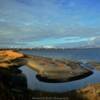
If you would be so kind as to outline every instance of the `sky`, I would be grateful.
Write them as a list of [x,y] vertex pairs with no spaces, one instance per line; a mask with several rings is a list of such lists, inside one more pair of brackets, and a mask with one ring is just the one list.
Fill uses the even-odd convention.
[[64,48],[83,47],[93,47],[97,46],[98,47],[100,43],[100,0],[0,0],[0,48],[12,47],[23,48],[35,48],[40,47],[53,48],[51,47]]

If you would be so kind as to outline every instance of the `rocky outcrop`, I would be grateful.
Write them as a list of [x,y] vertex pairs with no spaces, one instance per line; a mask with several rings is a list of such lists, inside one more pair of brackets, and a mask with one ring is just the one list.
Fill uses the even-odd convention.
[[17,51],[11,50],[1,50],[0,53],[0,68],[13,69],[19,68],[20,67],[24,65],[26,65],[26,66],[31,68],[37,72],[37,73],[40,77],[36,77],[38,78],[42,77],[43,78],[48,81],[53,79],[54,80],[58,81],[56,82],[70,81],[80,79],[86,77],[91,74],[92,74],[92,71],[89,70],[85,68],[81,67],[80,63],[75,61],[70,61],[68,60],[64,61],[50,58],[44,57],[35,56],[25,55]]
[[26,62],[24,58],[24,54],[11,50],[1,50],[0,53],[0,68],[12,68],[21,67],[19,66],[25,65]]
[[7,61],[7,59],[10,60],[8,59],[12,60],[18,58],[24,57],[25,56],[21,53],[11,50],[4,50],[0,51],[0,58],[3,57],[1,58],[6,58]]
[[22,71],[18,69],[20,67],[26,64],[26,60],[25,59],[24,54],[21,53],[16,51],[10,50],[1,50],[0,53],[0,100],[17,100],[19,99],[15,96],[19,94],[19,93],[23,93],[23,91],[27,89],[27,81],[26,77],[22,72]]
[[81,98],[83,98],[83,100],[100,100],[100,84],[93,84],[95,85],[90,85],[86,87],[75,91],[77,95]]
[[[59,94],[55,93],[48,93],[40,91],[31,91],[27,89],[27,82],[26,78],[23,73],[19,70],[17,68],[22,66],[24,65],[28,65],[28,67],[30,67],[34,70],[36,70],[33,65],[35,65],[35,67],[39,67],[40,69],[37,69],[38,74],[46,78],[46,81],[48,81],[47,79],[51,79],[51,75],[53,80],[53,76],[55,80],[55,74],[57,75],[56,79],[60,79],[60,81],[63,77],[59,77],[61,78],[57,77],[60,76],[64,73],[66,72],[66,77],[63,78],[67,78],[67,80],[70,80],[71,77],[72,81],[74,79],[83,78],[79,75],[86,77],[91,71],[82,67],[81,66],[79,62],[73,61],[63,61],[55,59],[48,58],[35,56],[31,56],[25,55],[19,52],[11,50],[4,50],[0,51],[0,100],[33,100],[34,97],[46,97],[56,98],[54,97],[61,98],[66,98],[66,100],[99,100],[100,98],[100,84],[92,85],[86,87],[81,89],[68,92]],[[21,91],[17,91],[18,89],[23,90]],[[41,68],[42,68],[42,72],[41,73]],[[85,74],[86,76],[83,75]]]
[[38,75],[36,76],[40,81],[51,82],[63,82],[77,80],[88,76],[92,74],[92,71],[87,69],[82,66],[81,66],[80,62],[65,60],[66,61],[54,59],[45,57],[40,57],[34,56],[32,57],[27,59],[27,66],[28,66],[37,72]]
[[91,61],[87,63],[90,64],[95,68],[95,69],[100,71],[100,62],[98,61]]

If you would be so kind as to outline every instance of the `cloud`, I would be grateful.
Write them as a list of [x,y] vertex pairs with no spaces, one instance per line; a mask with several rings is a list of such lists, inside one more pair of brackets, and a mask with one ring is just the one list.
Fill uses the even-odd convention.
[[81,37],[75,36],[73,37],[69,37],[55,38],[49,38],[42,40],[34,41],[34,40],[30,42],[16,42],[16,44],[22,44],[26,45],[30,47],[32,46],[33,47],[59,47],[64,44],[68,45],[67,44],[73,45],[72,48],[73,46],[74,48],[74,44],[78,44],[79,42],[79,44],[84,43],[82,44],[87,43],[87,44],[90,43],[95,40],[95,37]]
[[[95,5],[92,5],[92,2],[89,2],[89,0],[85,1],[84,2],[81,0],[1,0],[0,3],[0,38],[2,41],[0,41],[0,43],[4,45],[6,46],[6,43],[11,40],[12,40],[11,43],[14,42],[16,46],[20,46],[23,45],[27,47],[28,46],[32,47],[37,46],[65,46],[72,44],[74,47],[74,44],[80,43],[87,44],[88,41],[90,44],[93,43],[94,40],[90,40],[93,38],[90,38],[96,36],[100,36],[100,15],[97,10]],[[98,40],[98,42],[94,42],[95,44],[100,42],[98,38],[96,38],[95,41]],[[5,41],[4,44],[3,44],[3,40]],[[83,6],[82,3],[82,1],[83,2]],[[100,5],[99,2],[98,5]]]

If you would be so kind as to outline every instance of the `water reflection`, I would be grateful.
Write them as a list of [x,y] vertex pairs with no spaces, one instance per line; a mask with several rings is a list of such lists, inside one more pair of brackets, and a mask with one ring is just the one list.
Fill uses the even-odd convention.
[[36,77],[36,72],[25,66],[24,66],[20,68],[26,76],[27,77],[28,87],[29,88],[33,90],[39,90],[51,92],[66,92],[67,91],[81,88],[90,84],[97,83],[99,83],[100,81],[100,77],[99,79],[100,73],[100,71],[93,70],[94,73],[91,75],[83,79],[69,82],[59,83],[47,83],[39,81]]

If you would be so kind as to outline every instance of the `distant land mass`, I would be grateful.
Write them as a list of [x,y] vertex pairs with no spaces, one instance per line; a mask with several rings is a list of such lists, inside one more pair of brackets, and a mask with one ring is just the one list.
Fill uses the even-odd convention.
[[11,50],[9,49],[18,50],[44,50],[42,49],[46,50],[44,49],[49,50],[59,50],[72,49],[89,49],[98,48],[99,50],[100,47],[98,46],[93,47],[89,46],[91,47],[86,46],[85,47],[81,47],[69,48],[0,48],[0,50]]

